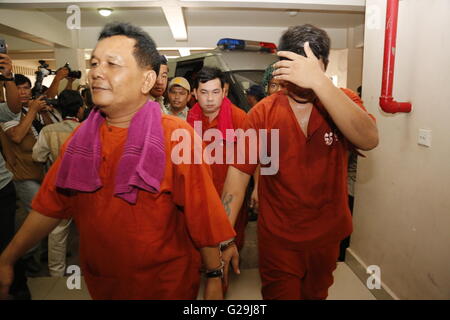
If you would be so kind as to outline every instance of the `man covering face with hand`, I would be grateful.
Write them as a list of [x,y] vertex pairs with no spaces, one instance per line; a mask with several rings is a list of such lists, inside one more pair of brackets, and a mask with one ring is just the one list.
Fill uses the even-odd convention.
[[[326,32],[311,25],[303,25],[290,28],[281,36],[278,55],[282,59],[274,65],[274,79],[281,81],[285,90],[278,91],[260,102],[250,110],[245,129],[267,129],[270,137],[276,129],[279,137],[279,169],[276,174],[264,175],[264,167],[270,165],[259,160],[257,164],[252,164],[247,160],[245,164],[234,164],[229,167],[222,197],[233,218],[238,214],[249,178],[260,163],[261,167],[258,190],[259,200],[258,235],[259,263],[263,299],[325,299],[333,282],[333,273],[339,253],[339,243],[352,232],[352,223],[347,201],[347,167],[348,151],[356,149],[367,150],[375,148],[378,143],[378,133],[374,118],[366,112],[359,97],[349,90],[336,88],[325,73],[330,49],[330,40]],[[247,148],[257,148],[257,143]]]

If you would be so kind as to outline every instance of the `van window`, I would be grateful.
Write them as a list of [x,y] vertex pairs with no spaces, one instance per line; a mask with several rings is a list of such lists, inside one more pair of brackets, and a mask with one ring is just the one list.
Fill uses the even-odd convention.
[[201,59],[190,60],[177,62],[176,68],[175,77],[183,77],[187,79],[191,85],[192,87],[193,82],[193,78],[197,72],[201,70],[204,64],[204,58],[199,58]]
[[245,90],[249,89],[251,85],[261,85],[263,78],[264,74],[264,70],[255,70],[251,71],[233,71],[232,73],[234,77],[234,78],[240,85],[245,95]]
[[234,104],[238,106],[242,109],[246,111],[250,110],[246,97],[246,90],[250,88],[250,86],[255,85],[261,85],[265,70],[252,70],[250,71],[244,70],[230,72],[229,76],[232,80],[230,88],[229,98]]
[[231,72],[225,72],[225,78],[226,80],[230,85],[228,93],[228,97],[233,104],[247,112],[247,111],[249,107],[247,101],[242,93],[242,90],[238,82],[237,83],[233,76]]

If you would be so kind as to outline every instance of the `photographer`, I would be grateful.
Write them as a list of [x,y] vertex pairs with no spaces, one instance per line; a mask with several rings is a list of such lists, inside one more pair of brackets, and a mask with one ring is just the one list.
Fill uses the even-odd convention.
[[72,85],[73,87],[73,82],[81,77],[81,72],[79,71],[72,71],[68,65],[67,63],[66,65],[60,68],[56,71],[55,76],[49,88],[45,93],[46,96],[51,99],[55,98],[58,94],[58,90],[60,83],[63,79],[67,79],[67,83],[65,89],[66,90],[73,90]]
[[[13,237],[15,232],[16,198],[16,193],[13,181],[13,174],[7,169],[5,160],[0,152],[0,202],[2,206],[0,217],[0,253],[4,250]],[[16,87],[14,81],[5,81],[6,95],[7,103],[0,103],[0,123],[16,119],[21,109],[21,104],[18,96],[18,92]],[[14,267],[14,271],[16,276],[9,292],[12,299],[32,299],[28,288],[23,261],[19,260]],[[10,58],[5,54],[0,54],[0,70],[1,76],[7,80],[13,78],[12,71],[12,63]],[[0,128],[0,139],[2,142],[7,138]],[[5,152],[5,145],[3,145],[3,152]],[[3,91],[3,82],[0,87]]]
[[[15,188],[22,206],[25,209],[26,215],[17,219],[21,222],[25,221],[26,216],[31,209],[31,201],[38,190],[43,177],[44,171],[43,165],[32,160],[32,149],[36,141],[39,132],[45,124],[51,123],[47,110],[51,109],[46,103],[43,96],[31,101],[31,83],[28,78],[19,74],[15,74],[15,83],[18,89],[20,100],[23,106],[21,115],[12,120],[2,123],[1,126],[6,136],[2,140],[3,149],[8,167],[13,174]],[[27,267],[30,272],[38,272],[40,267],[39,259],[33,255],[37,252],[37,246],[28,252],[26,259]]]
[[58,93],[58,89],[61,81],[67,77],[69,73],[69,69],[65,67],[63,67],[57,70],[54,78],[49,88],[45,93],[48,98],[54,98],[56,97]]
[[[1,75],[0,79],[0,83],[4,83],[6,90],[6,101],[9,107],[12,112],[16,113],[20,112],[21,106],[20,102],[17,88],[14,82],[14,77],[12,71],[12,62],[9,56],[5,54],[0,53],[0,71]],[[3,90],[3,85],[1,85],[0,90]]]
[[71,90],[64,90],[59,95],[57,108],[62,111],[63,121],[53,124],[45,126],[40,133],[36,143],[33,148],[33,159],[38,162],[46,163],[48,161],[50,165],[55,161],[59,153],[59,151],[65,141],[79,124],[82,119],[83,121],[84,107],[83,109],[84,102],[81,96],[77,91]]
[[[78,91],[70,90],[64,90],[59,95],[57,108],[62,111],[63,121],[44,127],[40,133],[37,143],[33,146],[33,159],[38,162],[47,163],[49,167],[56,159],[63,144],[83,119],[84,111],[84,102]],[[63,219],[55,229],[49,234],[48,241],[48,267],[51,276],[56,277],[63,277],[66,269],[65,257],[66,259],[67,242],[70,228],[71,219]]]
[[[8,129],[14,126],[14,130],[10,131],[9,137],[16,143],[20,143],[30,127],[36,139],[43,126],[61,121],[61,116],[57,113],[55,109],[47,104],[43,96],[38,97],[33,100],[32,97],[31,82],[29,78],[21,74],[16,74],[14,82],[18,90],[20,102],[22,105],[22,117],[15,123],[11,123],[12,126],[7,126]],[[32,101],[41,100],[42,104],[42,108],[34,108],[32,113],[34,117],[26,117],[31,109]],[[31,127],[26,123],[21,123],[25,118],[30,120],[32,125]]]

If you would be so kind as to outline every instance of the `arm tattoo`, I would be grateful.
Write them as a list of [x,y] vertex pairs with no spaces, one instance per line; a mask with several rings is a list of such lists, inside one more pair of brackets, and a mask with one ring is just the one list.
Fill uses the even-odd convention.
[[222,203],[227,214],[227,216],[230,216],[231,212],[231,208],[230,205],[233,199],[233,195],[227,194],[227,193],[223,195],[222,199]]

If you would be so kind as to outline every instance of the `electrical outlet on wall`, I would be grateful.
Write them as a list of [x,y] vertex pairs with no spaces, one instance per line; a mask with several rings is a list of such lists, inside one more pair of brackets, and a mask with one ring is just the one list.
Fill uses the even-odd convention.
[[423,129],[419,129],[418,145],[422,145],[427,147],[431,147],[432,133],[432,131],[431,130]]

